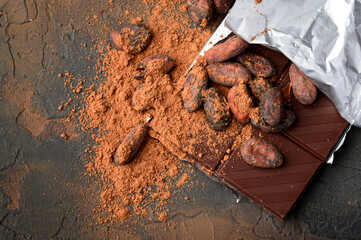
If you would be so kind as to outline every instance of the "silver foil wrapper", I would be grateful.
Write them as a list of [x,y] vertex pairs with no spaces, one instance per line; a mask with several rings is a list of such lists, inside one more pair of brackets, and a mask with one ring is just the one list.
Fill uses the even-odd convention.
[[[254,0],[237,0],[231,11],[226,18],[225,26],[249,42],[260,44],[279,50],[301,69],[305,74],[311,78],[318,88],[332,100],[343,118],[353,125],[361,127],[361,0],[263,0],[260,4],[256,4]],[[220,32],[227,32],[225,29]]]

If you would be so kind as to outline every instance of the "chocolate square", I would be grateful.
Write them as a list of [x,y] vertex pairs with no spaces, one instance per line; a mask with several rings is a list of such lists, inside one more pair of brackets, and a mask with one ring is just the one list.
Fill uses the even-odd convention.
[[[318,96],[314,103],[310,105],[304,105],[298,102],[294,95],[291,93],[291,108],[294,112],[296,116],[296,122],[292,127],[283,133],[292,140],[297,142],[319,157],[321,160],[325,161],[330,153],[338,142],[343,133],[350,124],[342,118],[338,112],[334,104],[322,92],[318,91]],[[282,86],[290,82],[288,74],[282,82]]]
[[241,192],[268,210],[282,219],[284,219],[288,213],[292,208],[320,167],[323,163],[321,160],[304,148],[281,134],[268,134],[262,133],[255,129],[256,135],[262,134],[263,138],[276,146],[283,155],[284,162],[279,168],[269,169],[257,168],[249,165],[243,161],[240,152],[240,145],[232,154],[229,160],[222,165],[216,173],[219,178],[235,189]]

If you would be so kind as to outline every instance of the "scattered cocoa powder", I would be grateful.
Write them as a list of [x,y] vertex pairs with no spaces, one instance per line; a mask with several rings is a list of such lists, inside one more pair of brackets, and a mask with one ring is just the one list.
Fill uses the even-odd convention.
[[187,174],[183,174],[180,178],[178,182],[177,183],[178,188],[179,187],[185,184],[188,180],[189,179],[189,175]]
[[[253,42],[251,41],[256,40],[254,39],[268,32],[269,31],[273,30],[271,29],[265,28],[263,31],[256,35],[251,38],[250,42]],[[262,1],[258,2],[261,3],[261,2]]]
[[245,84],[239,84],[235,89],[236,95],[233,100],[238,109],[239,112],[244,113],[248,115],[252,111],[253,107],[253,103],[252,99],[249,95]]
[[249,139],[253,136],[252,133],[252,126],[251,124],[247,124],[242,128],[241,132],[236,138],[232,146],[232,150],[236,149],[236,148],[240,149],[240,148],[243,144],[243,143]]
[[5,195],[9,197],[9,201],[7,203],[7,209],[11,210],[15,210],[19,209],[19,202],[21,195],[21,185],[24,180],[29,173],[29,170],[27,165],[23,164],[19,165],[15,165],[7,169],[2,171],[0,175],[0,187],[4,193]]
[[[121,50],[114,48],[105,40],[108,35],[104,33],[104,41],[97,43],[96,48],[102,55],[96,67],[105,77],[104,81],[97,89],[93,86],[86,88],[79,84],[73,84],[74,76],[70,73],[65,73],[65,82],[71,86],[75,94],[80,94],[86,98],[86,105],[79,115],[71,114],[68,118],[79,118],[82,124],[82,130],[92,133],[95,144],[87,153],[90,158],[86,165],[88,176],[100,178],[101,192],[99,197],[101,202],[96,211],[108,214],[99,218],[100,222],[117,221],[125,221],[134,214],[151,219],[155,217],[162,221],[168,216],[167,201],[175,191],[174,186],[178,188],[189,181],[189,174],[180,175],[181,171],[178,159],[187,160],[187,154],[202,155],[194,149],[194,145],[198,140],[200,136],[208,137],[208,146],[215,151],[221,139],[232,137],[243,140],[250,137],[251,133],[248,129],[250,125],[242,126],[234,121],[230,125],[225,131],[216,133],[208,124],[204,113],[201,109],[193,113],[186,112],[182,99],[182,92],[185,81],[185,75],[193,61],[216,27],[213,25],[208,29],[194,28],[186,12],[173,11],[177,7],[186,8],[183,0],[177,0],[170,2],[166,0],[144,0],[143,8],[148,9],[142,14],[134,13],[133,19],[129,18],[130,10],[124,9],[122,21],[135,22],[143,21],[152,33],[152,39],[148,47],[138,54],[133,55]],[[152,116],[147,138],[131,163],[116,167],[113,162],[114,153],[121,142],[128,132],[138,124],[143,122],[147,116]],[[134,92],[144,82],[134,79],[134,72],[143,58],[156,54],[163,54],[169,56],[175,62],[175,68],[168,74],[156,71],[151,75],[145,76],[144,85],[135,97]],[[134,102],[139,102],[146,106],[142,111],[138,111],[133,108]],[[156,62],[150,68],[158,68]],[[108,29],[109,33],[115,29]]]
[[[165,127],[173,123],[170,117],[176,117],[177,126],[181,127],[183,121],[173,112],[182,109],[180,92],[185,82],[180,80],[206,41],[210,37],[211,31],[207,29],[201,33],[200,29],[191,28],[190,21],[186,13],[179,14],[171,9],[177,6],[165,0],[159,1],[149,0],[144,3],[149,9],[146,13],[149,17],[145,21],[153,36],[150,46],[138,55],[130,55],[123,51],[112,48],[104,42],[100,42],[96,47],[103,56],[99,61],[97,68],[105,74],[106,80],[96,91],[84,90],[89,93],[86,99],[87,104],[80,117],[85,131],[94,131],[93,137],[96,144],[91,151],[95,154],[87,164],[88,175],[100,177],[102,181],[101,205],[96,209],[101,212],[107,211],[108,215],[100,219],[100,222],[118,220],[125,220],[134,213],[146,217],[157,216],[159,220],[165,220],[168,214],[165,201],[172,195],[173,180],[175,186],[180,186],[187,182],[189,176],[184,175],[177,181],[179,173],[179,163],[176,159],[163,145],[172,149],[174,141],[173,136],[164,133],[169,130]],[[159,134],[150,129],[149,134],[154,137],[167,136],[172,140],[160,139],[164,145],[148,136],[132,163],[122,166],[114,166],[112,161],[115,149],[130,130],[145,119],[146,115],[153,116],[152,125],[161,126]],[[132,109],[132,100],[134,92],[141,82],[134,79],[134,71],[141,60],[155,54],[166,54],[174,60],[176,67],[170,74],[164,74],[157,72],[145,78],[144,90],[137,97],[139,101],[145,103],[151,108],[146,112],[140,112]],[[133,16],[137,23],[146,16]],[[155,60],[149,68],[157,68],[158,64]],[[176,155],[184,159],[185,155],[180,152]],[[175,104],[177,108],[170,110],[168,109]],[[85,89],[74,90],[77,94]],[[130,14],[130,10],[125,10],[125,15]],[[173,153],[180,149],[174,147]],[[124,19],[133,20],[124,15]],[[174,1],[179,5],[182,1]]]

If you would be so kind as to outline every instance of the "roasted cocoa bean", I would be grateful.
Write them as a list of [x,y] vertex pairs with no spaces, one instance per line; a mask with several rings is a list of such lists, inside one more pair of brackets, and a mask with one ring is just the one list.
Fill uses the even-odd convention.
[[204,110],[207,118],[212,128],[216,130],[221,130],[225,128],[231,121],[231,115],[229,111],[227,102],[223,95],[216,89],[215,88],[211,88],[205,91],[206,96],[204,102]]
[[209,63],[219,62],[223,62],[230,59],[231,58],[236,56],[245,50],[248,46],[248,42],[247,42],[240,37],[234,34],[229,35],[224,41],[218,43],[212,47],[212,48],[205,52],[204,59]]
[[137,24],[139,25],[131,24],[127,26],[118,31],[115,31],[111,33],[111,38],[115,46],[119,48],[119,49],[131,54],[136,54],[142,51],[147,48],[150,43],[151,39],[151,33],[149,29],[143,25]]
[[192,112],[196,110],[201,106],[202,102],[202,93],[206,90],[208,81],[208,77],[207,72],[204,67],[197,66],[192,69],[188,74],[186,80],[186,82],[183,89],[182,96],[184,104],[185,107],[187,111]]
[[250,81],[250,87],[253,95],[259,99],[259,100],[262,98],[263,94],[267,92],[267,91],[273,87],[271,85],[265,78],[261,77],[257,77],[259,78],[255,78],[251,80]]
[[213,14],[213,5],[211,0],[187,0],[188,8],[188,15],[189,13],[191,19],[196,23],[201,26],[206,26],[210,20]]
[[229,91],[227,97],[228,103],[231,110],[235,118],[240,122],[244,124],[248,123],[249,121],[249,114],[250,110],[253,106],[253,102],[251,97],[250,97],[245,84],[240,84],[232,87]]
[[280,123],[279,123],[275,126],[271,126],[267,124],[264,120],[260,118],[258,119],[252,119],[251,117],[251,124],[258,128],[264,132],[278,132],[283,131],[287,129],[292,126],[292,125],[295,121],[295,117],[294,113],[290,110],[286,110]]
[[278,150],[278,149],[268,142],[262,139],[256,138],[251,138],[244,143],[241,148],[241,155],[244,161],[250,165],[255,167],[266,168],[274,168],[278,167],[283,164],[283,159],[282,155]]
[[206,67],[210,80],[216,83],[226,86],[231,87],[235,85],[249,82],[251,79],[251,75],[248,69],[241,64],[240,63],[232,62],[227,62],[223,63],[215,63],[210,65]]
[[227,13],[232,6],[234,2],[234,0],[213,0],[214,5],[215,9],[216,12],[220,14],[224,14]]
[[156,72],[164,74],[169,72],[175,67],[174,63],[172,59],[166,55],[154,55],[144,58],[138,65],[135,74],[135,79],[139,80],[143,79],[146,74],[151,74],[151,72]]
[[237,56],[236,56],[235,60],[241,63],[248,68],[253,75],[257,77],[269,77],[273,76],[276,72],[276,70],[271,62],[267,59],[260,55],[254,53],[248,52],[242,52],[242,53]]
[[294,94],[296,99],[302,104],[307,105],[312,104],[315,100],[317,96],[317,89],[313,82],[310,79],[310,78],[305,75],[296,65],[292,64],[289,71],[289,75],[292,87],[292,90]]
[[123,165],[130,162],[132,159],[136,154],[140,147],[142,143],[145,139],[147,135],[147,126],[144,124],[139,124],[128,133],[119,146],[116,151],[114,157],[114,164],[117,165]]
[[283,94],[280,88],[276,87],[267,91],[263,96],[259,104],[259,107],[260,115],[264,120],[267,123],[271,126],[276,126],[281,120],[283,116],[284,106],[284,99]]

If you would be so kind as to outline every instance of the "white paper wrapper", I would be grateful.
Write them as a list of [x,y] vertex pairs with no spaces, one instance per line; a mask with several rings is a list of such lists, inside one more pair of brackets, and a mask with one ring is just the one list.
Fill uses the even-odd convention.
[[264,0],[259,4],[255,4],[255,0],[237,0],[225,21],[227,27],[250,43],[262,44],[279,50],[293,62],[307,75],[312,79],[319,89],[327,95],[335,104],[341,115],[351,124],[361,127],[361,0]]

